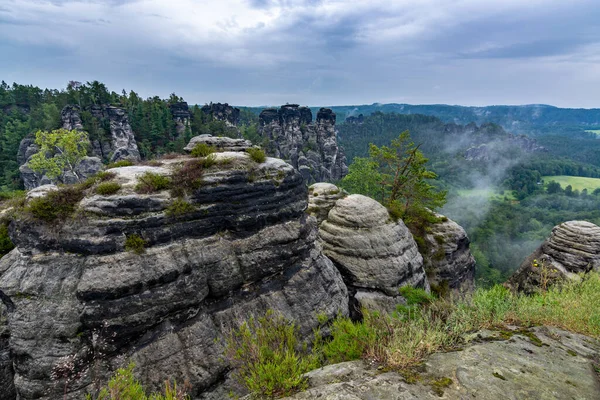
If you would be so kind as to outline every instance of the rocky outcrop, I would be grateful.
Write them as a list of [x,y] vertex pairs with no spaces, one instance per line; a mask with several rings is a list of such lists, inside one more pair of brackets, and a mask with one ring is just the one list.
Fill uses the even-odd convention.
[[424,267],[431,287],[441,295],[448,289],[453,289],[461,292],[473,290],[474,286],[475,260],[469,249],[470,241],[465,231],[460,225],[444,216],[436,214],[439,222],[429,225],[424,237],[425,247],[421,249],[424,261]]
[[195,146],[202,143],[215,148],[219,151],[244,151],[252,147],[252,143],[250,141],[243,139],[235,139],[227,137],[216,137],[208,134],[204,134],[193,137],[184,149],[187,152],[191,152]]
[[329,212],[335,205],[338,200],[349,195],[344,190],[330,183],[319,182],[314,184],[309,187],[309,201],[307,211],[309,214],[317,218],[318,225],[324,220],[327,219]]
[[211,115],[215,119],[221,121],[226,122],[228,126],[233,127],[237,126],[239,122],[240,112],[240,108],[233,107],[226,103],[210,103],[202,107],[202,111],[206,114]]
[[538,153],[545,153],[549,151],[546,148],[538,144],[536,140],[523,135],[504,134],[502,138],[494,139],[487,143],[482,143],[471,146],[465,151],[464,156],[467,161],[484,161],[489,162],[506,156],[507,153],[518,151],[525,154]]
[[402,221],[395,222],[390,219],[387,209],[374,200],[362,195],[351,195],[337,201],[325,220],[320,224],[319,235],[323,244],[323,251],[341,272],[346,284],[353,295],[363,292],[375,292],[397,300],[396,304],[401,301],[399,294],[400,287],[408,285],[430,290],[423,266],[423,259],[411,234]]
[[[190,206],[183,215],[166,212],[175,200],[168,191],[139,195],[134,189],[141,175],[147,172],[170,176],[185,163],[198,161],[188,157],[164,160],[161,167],[139,166],[112,169],[121,188],[116,194],[105,196],[94,194],[94,188],[89,188],[74,217],[49,225],[29,218],[19,218],[11,224],[10,235],[17,248],[0,260],[0,297],[6,309],[10,356],[15,375],[14,380],[19,399],[61,399],[66,386],[68,399],[79,399],[98,382],[102,383],[117,368],[133,360],[139,378],[149,390],[160,388],[166,378],[190,382],[194,397],[218,385],[227,375],[229,367],[222,357],[224,333],[254,315],[272,309],[295,321],[303,337],[310,337],[314,328],[325,322],[316,315],[326,315],[328,320],[348,312],[348,294],[340,274],[319,247],[315,219],[306,215],[307,189],[300,174],[282,160],[270,158],[258,165],[245,152],[224,152],[215,154],[216,164],[204,170],[200,187],[188,193],[186,200]],[[141,255],[127,249],[130,238],[138,238],[144,247]],[[7,387],[11,382],[0,382],[0,387]]]
[[191,114],[187,102],[177,102],[169,104],[169,108],[172,117],[175,123],[176,131],[178,137],[184,135],[187,129],[191,129]]
[[[84,157],[76,166],[73,172],[66,170],[62,175],[55,179],[52,179],[45,175],[35,172],[29,167],[27,163],[20,166],[19,171],[26,190],[30,190],[42,185],[62,183],[67,184],[73,184],[84,180],[102,170],[103,164],[101,160],[97,157]],[[34,143],[35,148],[37,148]]]
[[317,115],[316,121],[312,122],[312,114],[309,108],[296,105],[285,105],[278,109],[272,108],[263,110],[259,117],[259,134],[264,138],[269,140],[268,150],[269,154],[283,159],[291,163],[309,183],[318,182],[331,182],[343,178],[347,173],[346,159],[342,149],[338,147],[335,125],[336,117],[331,109],[321,108]]
[[[284,399],[289,400],[348,400],[393,399],[397,400],[478,399],[597,399],[600,392],[600,385],[593,361],[600,357],[600,342],[591,338],[554,328],[538,327],[525,334],[515,332],[509,340],[502,340],[498,332],[483,331],[478,333],[474,342],[460,351],[437,353],[429,357],[423,365],[414,382],[410,383],[397,372],[381,372],[361,360],[331,365],[307,373],[309,388],[305,391]],[[530,340],[532,334],[544,343],[539,347]]]
[[[127,113],[123,108],[104,105],[102,106],[92,106],[89,111],[94,118],[107,126],[109,132],[105,132],[106,137],[91,137],[92,147],[94,155],[102,159],[106,159],[112,162],[123,160],[130,160],[135,161],[140,160],[140,155],[135,138],[128,119]],[[81,121],[80,110],[78,106],[66,106],[61,113],[61,118],[63,122],[63,128],[70,130],[76,129],[83,130],[84,128]]]
[[569,221],[554,227],[550,236],[545,242],[528,257],[524,260],[520,267],[507,282],[507,286],[515,290],[531,293],[552,283],[567,279],[577,279],[577,273],[586,273],[592,270],[600,271],[600,227],[587,221]]

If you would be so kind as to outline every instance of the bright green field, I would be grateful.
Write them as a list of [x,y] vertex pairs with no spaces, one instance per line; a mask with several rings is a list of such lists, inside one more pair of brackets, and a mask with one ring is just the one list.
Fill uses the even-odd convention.
[[505,196],[509,200],[513,200],[515,199],[512,193],[512,191],[508,190],[504,191],[504,194],[500,194],[492,189],[460,189],[456,191],[462,197],[484,197],[490,199],[499,200],[503,200]]
[[600,130],[586,130],[586,132],[594,133],[598,136],[600,136]]
[[596,178],[592,178],[571,176],[544,176],[543,179],[546,184],[553,180],[559,183],[563,189],[570,184],[574,190],[576,189],[580,191],[587,187],[589,193],[597,188],[600,188],[600,179]]

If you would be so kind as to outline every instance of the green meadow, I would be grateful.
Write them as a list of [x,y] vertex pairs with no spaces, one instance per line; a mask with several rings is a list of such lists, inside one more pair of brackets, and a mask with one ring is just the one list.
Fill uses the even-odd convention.
[[600,178],[592,178],[572,176],[544,176],[543,178],[545,185],[554,180],[559,183],[563,189],[570,184],[574,190],[576,189],[580,191],[586,188],[590,192],[600,187]]

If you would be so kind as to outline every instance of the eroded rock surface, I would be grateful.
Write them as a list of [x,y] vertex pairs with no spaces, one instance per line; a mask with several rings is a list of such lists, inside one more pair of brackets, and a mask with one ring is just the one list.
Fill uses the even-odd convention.
[[323,243],[323,251],[334,263],[341,273],[351,292],[377,292],[389,297],[399,297],[399,288],[406,285],[423,288],[429,291],[429,285],[423,267],[423,259],[411,234],[402,221],[395,222],[390,219],[387,209],[373,199],[360,195],[351,195],[337,201],[329,213],[327,219],[320,224],[319,235]]
[[175,123],[176,131],[178,136],[180,137],[185,134],[186,130],[191,129],[191,114],[187,102],[177,102],[169,105],[169,109],[172,117]]
[[318,225],[324,220],[327,219],[329,212],[335,205],[338,200],[348,195],[344,190],[330,183],[321,182],[313,184],[309,188],[309,201],[307,211],[309,214],[317,218]]
[[538,249],[523,261],[519,269],[512,275],[507,284],[511,288],[529,293],[534,292],[544,285],[564,279],[576,279],[576,273],[586,273],[592,270],[600,270],[600,227],[587,221],[568,221],[553,228],[551,235]]
[[226,122],[228,126],[233,127],[237,126],[239,121],[240,113],[240,109],[229,105],[228,103],[211,103],[202,107],[202,111],[206,114],[210,115],[217,120]]
[[271,108],[263,110],[259,117],[260,126],[259,134],[269,140],[268,150],[269,154],[283,159],[291,163],[309,183],[320,182],[331,182],[343,178],[347,173],[346,157],[337,142],[337,135],[335,127],[336,117],[331,109],[321,108],[317,115],[316,121],[312,122],[312,111],[307,107],[302,107],[293,104],[281,106],[279,109]]
[[[104,383],[114,370],[131,360],[137,364],[136,372],[148,390],[159,389],[166,378],[191,382],[193,397],[218,386],[227,375],[229,367],[222,357],[224,332],[250,317],[272,309],[297,322],[302,336],[308,338],[319,324],[317,314],[325,314],[329,320],[348,311],[348,293],[340,275],[329,259],[322,254],[317,238],[316,220],[306,215],[307,190],[301,175],[282,160],[271,158],[258,165],[244,152],[217,153],[217,164],[204,171],[202,187],[188,194],[187,201],[194,207],[183,215],[171,216],[165,210],[175,201],[168,191],[141,195],[134,191],[139,176],[145,172],[169,175],[190,158],[166,160],[162,167],[127,167],[112,169],[122,187],[116,194],[105,196],[89,193],[79,204],[80,213],[60,223],[46,224],[26,218],[15,220],[11,226],[11,236],[17,248],[0,260],[0,297],[7,310],[6,328],[10,335],[8,341],[16,391],[20,399],[63,399],[64,378],[52,379],[51,374],[60,365],[73,361],[73,371],[68,372],[67,399],[79,399],[97,383]],[[144,253],[138,254],[126,249],[126,238],[137,235],[145,241]],[[6,349],[0,346],[0,368]],[[7,387],[12,382],[0,382],[0,387]]]
[[436,214],[440,221],[429,226],[424,238],[426,245],[426,249],[423,254],[424,266],[430,285],[443,293],[446,288],[461,291],[471,291],[474,287],[475,260],[469,249],[470,241],[465,231],[460,225],[444,216]]
[[[543,342],[540,348],[524,335],[516,334],[509,340],[476,342],[457,352],[437,353],[429,357],[424,364],[424,371],[418,374],[416,383],[409,383],[400,375],[394,372],[382,373],[360,361],[356,361],[332,365],[307,373],[310,389],[285,399],[290,400],[320,399],[325,400],[380,400],[455,399],[509,399],[513,400],[564,399],[600,399],[600,381],[593,364],[600,355],[600,343],[590,338],[553,328],[540,327],[534,329],[533,334]],[[495,336],[489,332],[482,332],[482,336]]]
[[253,146],[250,141],[243,139],[235,139],[227,137],[218,137],[207,134],[204,134],[193,137],[188,144],[184,149],[187,152],[191,152],[196,145],[203,143],[207,145],[215,148],[220,151],[244,151]]

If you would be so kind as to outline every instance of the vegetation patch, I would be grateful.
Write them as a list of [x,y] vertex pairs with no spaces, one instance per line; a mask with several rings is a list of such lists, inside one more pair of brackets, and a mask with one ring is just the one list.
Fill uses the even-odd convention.
[[8,224],[6,223],[1,223],[0,226],[0,257],[1,257],[8,253],[15,247],[11,240],[9,236],[8,228]]
[[196,207],[190,203],[181,198],[177,198],[165,211],[166,216],[174,217],[183,215],[188,214],[195,211]]
[[215,152],[216,152],[216,148],[205,143],[199,143],[194,146],[194,147],[191,152],[192,157],[206,157],[211,154]]
[[559,175],[557,176],[543,176],[542,178],[544,182],[548,183],[552,181],[556,182],[560,184],[562,188],[566,188],[567,186],[571,186],[572,190],[582,191],[583,189],[587,189],[591,193],[596,189],[600,188],[600,178],[593,178],[577,176],[571,176]]
[[54,191],[48,192],[45,196],[36,198],[30,200],[25,209],[27,213],[36,219],[46,222],[52,222],[58,220],[63,220],[72,215],[76,208],[77,203],[81,201],[84,196],[83,190],[76,186],[66,186]]
[[263,149],[256,147],[251,147],[246,150],[246,152],[250,155],[251,159],[257,163],[262,163],[266,161],[266,155]]
[[187,193],[191,193],[202,186],[202,180],[204,173],[205,166],[205,161],[201,160],[193,160],[185,163],[172,174],[171,194],[176,197],[182,197]]
[[98,185],[95,190],[97,194],[104,195],[111,195],[116,193],[121,189],[121,185],[116,182],[112,182],[108,181],[110,182],[103,182]]
[[136,234],[132,234],[127,236],[125,242],[124,247],[126,251],[130,251],[138,255],[144,253],[147,243],[140,235]]
[[169,177],[154,173],[150,172],[146,172],[138,178],[138,182],[135,189],[137,193],[145,194],[152,193],[168,189],[171,181]]
[[430,385],[437,396],[442,397],[444,393],[444,390],[449,387],[453,382],[453,380],[447,377],[443,377],[441,378],[430,382]]
[[108,164],[105,169],[109,169],[123,167],[132,166],[134,165],[133,161],[129,160],[121,160]]

